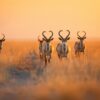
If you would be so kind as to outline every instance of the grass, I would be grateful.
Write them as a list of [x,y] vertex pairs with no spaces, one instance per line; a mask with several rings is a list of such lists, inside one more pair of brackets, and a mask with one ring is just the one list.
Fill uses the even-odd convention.
[[70,42],[68,43],[71,49],[70,50],[68,57],[68,59],[64,59],[61,61],[58,59],[57,54],[55,50],[55,46],[58,44],[56,42],[52,43],[52,44],[54,48],[52,56],[52,60],[50,64],[49,64],[45,69],[43,65],[44,63],[39,59],[38,50],[38,44],[37,42],[27,41],[6,41],[3,46],[2,52],[0,55],[0,100],[8,100],[8,98],[11,100],[56,100],[54,99],[61,100],[100,100],[100,87],[100,65],[99,61],[100,49],[100,42],[98,41],[86,41],[86,48],[85,55],[81,55],[80,57],[76,57],[74,54],[74,50],[73,48],[74,42]]

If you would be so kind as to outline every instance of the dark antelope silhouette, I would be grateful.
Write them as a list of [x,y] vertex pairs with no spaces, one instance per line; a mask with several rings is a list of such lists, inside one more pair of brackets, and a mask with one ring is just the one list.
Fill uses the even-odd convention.
[[6,35],[2,34],[3,36],[1,40],[0,38],[0,53],[2,49],[2,44],[5,40],[5,36]]
[[44,40],[39,38],[39,37],[38,35],[39,47],[39,51],[40,59],[44,58],[43,57],[42,49]]
[[48,31],[52,34],[51,35],[48,39],[45,34],[46,32],[47,31],[43,31],[42,34],[43,37],[41,41],[39,38],[40,43],[39,50],[40,50],[40,54],[41,58],[43,58],[45,61],[45,65],[47,65],[48,61],[49,63],[51,59],[52,47],[50,44],[50,42],[54,39],[53,36],[53,32],[52,31]]
[[74,47],[76,56],[77,55],[79,55],[79,53],[82,53],[80,52],[84,53],[85,48],[85,44],[83,42],[86,38],[86,32],[85,31],[81,31],[85,34],[82,36],[79,35],[80,31],[78,32],[77,33],[77,37],[78,35],[77,39],[78,37],[79,41],[80,42],[76,41]]
[[68,51],[69,53],[68,46],[67,44],[66,44],[69,39],[70,39],[69,34],[70,36],[70,32],[71,31],[67,30],[68,33],[65,38],[61,35],[61,32],[63,32],[63,30],[61,30],[58,32],[59,38],[59,40],[63,43],[58,43],[57,47],[56,48],[57,53],[59,58],[66,57],[67,57]]

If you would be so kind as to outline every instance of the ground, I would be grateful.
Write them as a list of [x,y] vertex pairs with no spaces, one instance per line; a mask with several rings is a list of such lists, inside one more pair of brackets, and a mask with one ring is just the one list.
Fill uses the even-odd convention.
[[53,50],[51,63],[46,66],[45,68],[44,63],[44,62],[39,59],[38,48],[38,42],[36,41],[7,41],[3,44],[3,48],[1,53],[0,56],[0,100],[11,100],[100,100],[100,64],[99,60],[100,50],[100,41],[99,41],[90,40],[85,42],[86,45],[85,54],[81,54],[80,57],[76,57],[74,53],[74,42],[72,41],[68,43],[69,45],[70,51],[67,59],[65,58],[61,60],[58,59],[55,47],[56,47],[57,43],[58,42],[54,42],[52,43],[53,47]]

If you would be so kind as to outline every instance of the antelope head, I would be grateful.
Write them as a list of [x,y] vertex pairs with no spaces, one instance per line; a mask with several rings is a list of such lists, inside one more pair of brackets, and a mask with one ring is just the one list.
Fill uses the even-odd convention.
[[60,30],[58,33],[60,37],[59,36],[59,40],[61,40],[63,42],[68,42],[66,41],[70,39],[69,34],[70,36],[70,31],[68,30],[66,30],[68,33],[65,38],[61,35],[61,32],[63,32],[63,30]]
[[81,32],[79,31],[78,30],[77,35],[79,37],[76,37],[80,40],[82,40],[86,39],[86,32],[85,31],[81,31],[85,34],[82,36],[81,37],[79,33]]
[[5,36],[6,35],[2,34],[3,36],[1,40],[0,38],[0,42],[6,41],[5,40]]
[[48,43],[49,43],[54,39],[53,36],[53,31],[48,31],[52,34],[51,35],[48,39],[45,34],[47,32],[45,31],[42,32],[43,40],[46,41]]

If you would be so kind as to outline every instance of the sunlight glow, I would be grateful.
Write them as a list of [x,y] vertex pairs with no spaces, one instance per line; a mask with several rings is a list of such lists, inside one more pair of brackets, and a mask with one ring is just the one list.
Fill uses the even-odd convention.
[[72,38],[76,38],[76,32],[82,30],[80,31],[84,30],[87,32],[87,36],[90,38],[100,38],[100,29],[99,31],[100,23],[100,8],[99,3],[100,5],[100,0],[59,0],[0,0],[0,32],[4,32],[6,33],[6,37],[10,39],[30,39],[37,38],[40,33],[45,30],[46,31],[52,30],[55,34],[56,38],[57,36],[57,34],[60,29],[65,29],[63,30],[69,29],[71,32],[71,36]]

